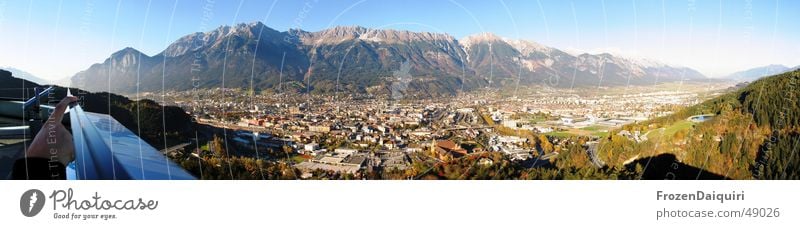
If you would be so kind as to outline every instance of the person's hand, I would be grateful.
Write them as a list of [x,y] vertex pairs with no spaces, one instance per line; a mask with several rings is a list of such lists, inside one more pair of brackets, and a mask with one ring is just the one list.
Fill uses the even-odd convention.
[[73,96],[67,96],[58,103],[50,116],[44,123],[42,128],[34,138],[26,153],[26,157],[41,158],[46,158],[52,160],[56,160],[65,166],[74,159],[74,145],[71,135],[62,124],[62,120],[65,112],[70,103],[75,102],[79,99]]

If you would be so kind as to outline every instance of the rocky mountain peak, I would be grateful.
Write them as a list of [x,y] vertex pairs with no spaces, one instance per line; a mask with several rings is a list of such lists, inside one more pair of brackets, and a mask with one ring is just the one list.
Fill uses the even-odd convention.
[[183,55],[192,50],[204,49],[221,45],[226,38],[233,37],[238,37],[250,40],[254,40],[265,37],[279,37],[281,33],[265,25],[259,21],[247,23],[241,23],[231,26],[226,25],[218,27],[212,31],[194,33],[180,38],[168,46],[161,54],[170,57],[175,57]]
[[460,42],[465,48],[469,49],[472,45],[482,43],[505,42],[503,38],[494,34],[495,33],[488,32],[484,32],[482,33],[474,34],[461,39]]
[[110,58],[105,62],[111,62],[114,67],[124,68],[132,66],[138,63],[141,59],[146,58],[151,58],[143,53],[131,47],[127,47],[123,49],[112,54]]

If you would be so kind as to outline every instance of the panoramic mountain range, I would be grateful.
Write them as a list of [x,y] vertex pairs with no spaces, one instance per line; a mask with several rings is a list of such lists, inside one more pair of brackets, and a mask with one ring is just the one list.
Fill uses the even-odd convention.
[[753,81],[761,78],[767,76],[788,72],[795,70],[800,69],[800,66],[792,67],[787,67],[783,65],[770,65],[759,67],[749,69],[733,73],[724,77],[724,78],[740,82],[749,81]]
[[150,56],[130,47],[114,53],[102,63],[97,63],[71,77],[72,86],[92,91],[108,91],[118,93],[152,92],[166,90],[187,90],[195,87],[204,88],[253,88],[260,90],[309,92],[316,93],[344,92],[381,94],[390,93],[391,83],[399,79],[392,74],[404,63],[409,64],[412,78],[408,84],[408,92],[431,95],[454,94],[460,91],[486,87],[499,88],[521,85],[546,85],[556,87],[569,87],[635,85],[675,81],[706,79],[700,72],[689,68],[667,65],[653,61],[625,58],[608,54],[585,54],[575,55],[530,41],[506,39],[487,32],[459,39],[446,34],[376,29],[354,26],[340,27],[314,32],[300,30],[276,31],[259,22],[230,26],[222,26],[212,31],[189,34],[177,40],[160,53]]

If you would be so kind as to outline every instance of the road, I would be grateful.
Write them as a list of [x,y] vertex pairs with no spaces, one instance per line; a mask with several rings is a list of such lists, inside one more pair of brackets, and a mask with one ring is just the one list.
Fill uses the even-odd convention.
[[163,154],[165,154],[176,150],[181,149],[193,143],[191,142],[186,142],[188,143],[184,143],[174,146],[161,150],[159,151]]
[[605,166],[605,164],[599,157],[597,153],[597,151],[598,143],[587,143],[587,152],[593,165],[594,165],[599,168],[601,168]]
[[458,130],[475,129],[487,129],[494,128],[491,126],[477,126],[475,127],[462,127],[452,128],[442,129],[442,131],[449,131]]
[[263,133],[265,132],[269,132],[269,129],[262,127],[245,127],[237,125],[232,124],[228,124],[217,121],[210,121],[198,120],[197,123],[211,126],[219,128],[222,128],[232,130],[243,130],[253,132],[259,132]]
[[543,160],[543,161],[547,160],[548,161],[552,158],[558,155],[558,153],[553,152],[551,153],[550,153],[543,155],[539,158],[539,160]]

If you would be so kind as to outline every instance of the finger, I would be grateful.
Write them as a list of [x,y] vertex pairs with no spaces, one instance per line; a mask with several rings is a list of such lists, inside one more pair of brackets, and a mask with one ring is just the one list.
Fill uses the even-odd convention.
[[71,96],[67,96],[58,103],[55,107],[52,114],[51,113],[51,118],[47,121],[52,121],[60,123],[63,119],[63,115],[66,109],[68,104],[72,102],[77,101],[77,97]]
[[56,105],[59,106],[65,106],[65,107],[70,104],[70,103],[75,102],[79,99],[78,98],[74,96],[66,96]]

